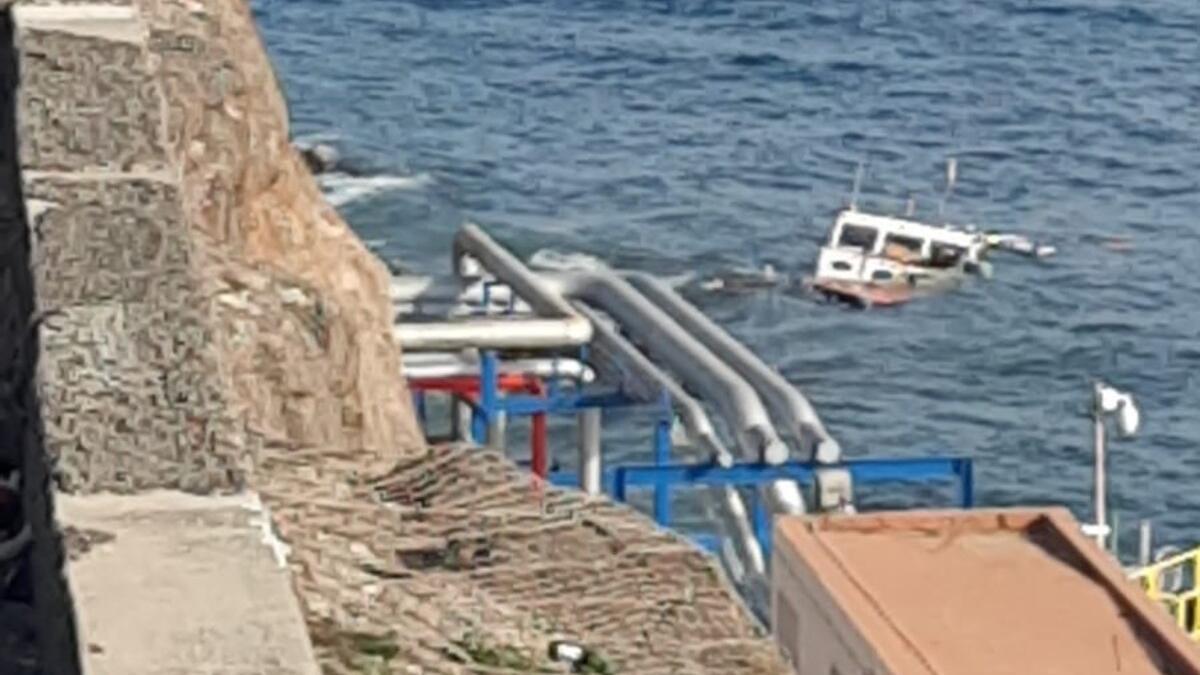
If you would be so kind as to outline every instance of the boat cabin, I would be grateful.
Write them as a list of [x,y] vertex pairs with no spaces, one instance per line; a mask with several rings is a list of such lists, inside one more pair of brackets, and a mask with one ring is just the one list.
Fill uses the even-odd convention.
[[816,277],[873,283],[885,283],[907,274],[924,272],[936,274],[940,271],[962,271],[969,265],[978,264],[986,247],[984,235],[947,226],[935,226],[897,217],[877,215],[847,209],[838,213],[828,241],[821,251]]
[[895,217],[875,215],[852,210],[844,210],[838,214],[828,243],[828,247],[852,249],[867,255],[906,257],[936,267],[951,267],[964,259],[976,259],[986,243],[982,235],[947,226],[935,226]]

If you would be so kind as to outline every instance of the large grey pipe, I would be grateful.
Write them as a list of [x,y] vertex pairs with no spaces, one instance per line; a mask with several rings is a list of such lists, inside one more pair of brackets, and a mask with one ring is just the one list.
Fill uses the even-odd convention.
[[[411,352],[403,355],[403,372],[407,378],[412,379],[470,376],[478,377],[483,369],[479,358],[452,352]],[[573,380],[588,384],[596,379],[592,368],[577,359],[561,358],[506,359],[498,365],[498,374],[514,374],[529,375],[544,378]]]
[[641,272],[623,273],[633,286],[678,323],[685,330],[701,342],[754,386],[777,419],[783,423],[787,435],[802,444],[815,461],[834,464],[840,460],[841,452],[839,444],[827,431],[809,401],[780,374],[662,281],[649,274]]
[[[778,436],[765,409],[752,387],[720,359],[659,310],[627,282],[609,271],[541,274],[553,288],[566,295],[597,306],[610,315],[641,343],[643,349],[666,365],[692,389],[709,395],[736,431],[738,448],[753,458],[777,464],[788,460],[789,449]],[[805,509],[803,497],[795,481],[774,481],[765,490],[777,512],[800,513]],[[740,530],[749,521],[736,515],[738,507],[745,514],[745,507],[735,490],[725,490],[726,506],[735,513],[731,523]],[[745,552],[755,572],[762,572],[762,550],[756,543]],[[604,325],[593,316],[593,325]],[[749,543],[739,534],[738,539],[744,544]]]
[[520,297],[526,301],[537,315],[547,318],[581,318],[566,299],[548,289],[540,278],[532,272],[519,260],[496,242],[475,224],[465,224],[453,240],[453,262],[455,271],[461,278],[471,276],[471,272],[465,269],[468,265],[467,259],[473,259],[506,284]]
[[724,417],[736,426],[737,446],[753,458],[779,465],[787,460],[790,452],[786,444],[779,438],[767,413],[753,388],[733,370],[678,325],[667,317],[627,282],[612,273],[597,271],[540,275],[552,289],[600,308],[611,316],[637,339],[643,349],[673,372],[691,389],[710,395]]
[[594,311],[584,306],[577,306],[577,310],[592,322],[596,346],[619,355],[622,361],[640,376],[653,382],[668,393],[671,399],[672,408],[679,416],[692,444],[721,465],[727,467],[732,465],[734,459],[719,437],[702,405],[676,382],[661,370],[633,345],[599,317]]
[[[465,258],[472,257],[486,270],[511,288],[539,314],[582,316],[593,328],[594,336],[621,355],[642,375],[660,384],[672,395],[674,404],[695,443],[709,447],[719,463],[729,454],[717,436],[702,406],[631,344],[585,307],[575,311],[563,297],[474,225],[466,225],[455,238],[453,264],[458,276],[472,276]],[[637,300],[644,315],[634,318],[633,326],[626,326],[637,333],[636,327],[664,325],[672,328],[667,340],[686,340],[691,352],[703,362],[700,367],[711,365],[722,374],[726,384],[739,393],[742,405],[729,405],[731,424],[743,429],[755,426],[746,422],[766,423],[762,434],[765,443],[750,443],[752,453],[770,448],[776,456],[782,450],[784,459],[788,450],[774,432],[753,390],[705,349],[668,321],[664,324],[662,316],[627,284],[623,284],[625,295]],[[754,573],[760,576],[766,572],[762,552],[750,526],[744,503],[736,490],[726,488],[722,491],[728,521]],[[803,511],[804,503],[795,484],[778,482],[770,490],[779,509],[789,513]],[[741,433],[738,442],[746,443],[748,434]],[[713,394],[717,398],[724,389],[717,387]],[[694,372],[697,368],[684,367],[683,372]],[[604,307],[608,311],[621,318],[611,307]],[[708,391],[702,382],[698,389]]]
[[[676,409],[694,441],[710,452],[717,461],[726,464],[731,462],[730,455],[721,442],[701,405],[624,338],[585,308],[575,308],[540,276],[529,271],[524,264],[509,253],[477,226],[469,224],[463,227],[454,239],[454,269],[461,274],[464,266],[463,258],[468,256],[478,261],[482,267],[505,284],[541,316],[580,318],[588,324],[590,334],[618,353],[641,374],[666,389],[671,396]],[[765,412],[756,419],[751,412],[743,416],[732,416],[732,420],[754,419],[770,428]],[[777,442],[771,451],[778,453],[782,444]],[[753,397],[753,392],[743,392],[743,396]],[[646,321],[655,322],[657,318],[649,316]]]
[[[669,394],[673,410],[679,415],[691,444],[710,456],[721,466],[728,467],[733,463],[732,455],[721,440],[702,405],[618,332],[588,307],[577,305],[576,310],[592,321],[594,329],[594,341],[599,348],[605,349],[619,356],[622,362],[643,378],[654,382]],[[764,554],[751,526],[747,508],[741,494],[733,486],[713,487],[714,503],[724,506],[713,514],[720,519],[721,526],[734,547],[732,554],[738,556],[760,579],[766,572]]]
[[393,336],[402,347],[410,352],[425,351],[446,351],[464,349],[519,349],[540,348],[544,349],[583,345],[591,341],[592,328],[584,318],[577,316],[573,318],[557,318],[549,319],[518,317],[504,317],[462,318],[446,321],[427,322],[423,321],[403,321],[393,325]]

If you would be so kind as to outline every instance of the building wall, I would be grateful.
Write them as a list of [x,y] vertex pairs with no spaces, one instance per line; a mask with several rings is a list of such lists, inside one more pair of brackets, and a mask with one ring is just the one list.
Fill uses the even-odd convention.
[[[778,520],[773,568],[774,617],[777,641],[789,651],[800,675],[885,675],[933,674],[938,668],[969,670],[981,658],[995,668],[1022,668],[1031,660],[1083,672],[1113,672],[1112,668],[1141,672],[1200,673],[1200,659],[1192,642],[1128,580],[1114,560],[1083,536],[1075,519],[1063,508],[917,511]],[[1116,663],[1094,648],[1095,635],[1107,635],[1124,657]],[[1055,640],[1039,640],[1052,633]]]
[[772,626],[776,641],[798,675],[892,675],[880,662],[875,652],[851,624],[848,618],[803,562],[785,546],[776,546],[774,550],[772,564]]

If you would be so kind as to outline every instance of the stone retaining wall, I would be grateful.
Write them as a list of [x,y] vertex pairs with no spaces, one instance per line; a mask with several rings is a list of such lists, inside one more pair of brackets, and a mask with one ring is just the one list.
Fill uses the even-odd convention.
[[362,450],[365,459],[394,459],[420,445],[391,335],[385,271],[323,200],[289,143],[286,108],[244,2],[141,0],[133,3],[21,3],[18,8],[22,73],[20,138],[26,197],[39,206],[34,222],[39,307],[52,315],[43,328],[44,363],[40,371],[49,448],[62,489],[87,491],[174,487],[197,491],[237,488],[252,470],[262,438],[281,438],[301,445],[330,444]]
[[7,504],[0,519],[0,539],[9,542],[19,539],[18,531],[27,524],[33,539],[21,556],[0,560],[0,673],[22,675],[45,673],[76,675],[80,672],[72,601],[62,570],[64,551],[55,520],[50,468],[43,435],[43,404],[38,391],[40,319],[31,239],[22,191],[21,168],[17,153],[17,93],[19,69],[12,18],[7,8],[0,5],[0,473],[21,472],[20,504]]

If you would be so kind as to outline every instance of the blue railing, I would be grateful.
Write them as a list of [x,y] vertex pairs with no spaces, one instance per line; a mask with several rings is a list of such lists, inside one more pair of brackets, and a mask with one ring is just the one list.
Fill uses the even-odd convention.
[[[929,458],[859,459],[833,464],[794,461],[778,465],[755,463],[736,464],[727,468],[712,464],[621,465],[605,471],[603,484],[607,493],[616,501],[626,502],[631,488],[652,488],[655,492],[654,519],[664,527],[671,527],[670,497],[673,491],[681,488],[734,486],[739,487],[759,486],[778,480],[791,480],[804,483],[813,481],[819,469],[843,469],[849,471],[855,486],[897,482],[927,484],[932,481],[951,481],[957,484],[957,506],[970,509],[974,504],[974,476],[972,459],[964,457],[933,457]],[[771,528],[769,516],[761,498],[754,494],[752,508],[755,532],[766,553],[770,551]],[[576,486],[579,478],[573,472],[559,471],[549,474],[550,483],[561,486]],[[713,550],[720,543],[714,535],[702,534],[694,538],[704,547]]]
[[[959,507],[970,508],[974,503],[974,481],[972,459],[961,457],[938,457],[899,459],[859,459],[833,464],[794,461],[778,465],[743,463],[726,468],[711,463],[691,464],[674,464],[670,431],[673,415],[670,398],[664,393],[657,405],[659,412],[654,422],[652,444],[653,464],[628,464],[611,467],[603,473],[602,483],[605,490],[615,501],[626,502],[631,489],[648,488],[654,491],[653,517],[663,527],[672,527],[671,496],[677,489],[712,486],[757,487],[780,479],[811,483],[820,469],[847,469],[855,486],[889,482],[926,483],[933,481],[956,481]],[[479,443],[485,439],[488,422],[497,415],[515,417],[539,414],[572,414],[587,408],[616,408],[648,404],[625,395],[622,391],[561,388],[552,379],[544,397],[502,393],[498,386],[498,359],[494,352],[485,351],[481,355],[479,399],[473,407],[472,434]],[[769,555],[771,526],[767,508],[755,490],[750,503],[756,536]],[[562,486],[576,486],[579,480],[574,472],[550,472],[549,482]],[[693,538],[701,545],[713,551],[720,543],[712,534],[702,533]],[[423,397],[418,396],[416,404],[423,414]],[[586,361],[586,348],[582,348],[579,357]]]

